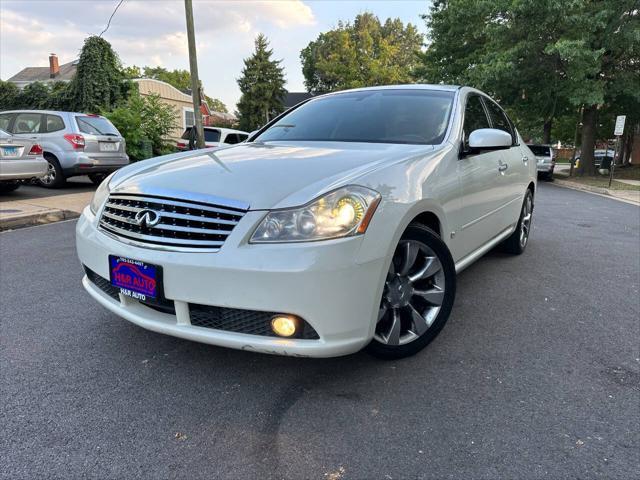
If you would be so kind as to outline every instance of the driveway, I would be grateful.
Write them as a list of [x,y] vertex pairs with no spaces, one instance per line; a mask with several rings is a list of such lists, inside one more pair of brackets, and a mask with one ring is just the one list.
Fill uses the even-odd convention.
[[640,461],[640,208],[610,199],[542,183],[538,193],[531,241],[525,254],[516,258],[493,251],[459,276],[457,299],[450,320],[438,338],[418,356],[395,362],[379,361],[364,353],[328,360],[284,358],[223,349],[154,334],[121,320],[95,303],[80,287],[81,271],[74,248],[74,221],[0,233],[0,420],[3,432],[0,438],[1,478],[309,478],[324,479],[473,478],[637,478]]

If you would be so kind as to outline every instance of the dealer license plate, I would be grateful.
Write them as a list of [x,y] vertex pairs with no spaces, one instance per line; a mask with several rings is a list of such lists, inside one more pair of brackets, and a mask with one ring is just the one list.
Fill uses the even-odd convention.
[[142,261],[110,255],[109,260],[110,281],[113,286],[119,289],[121,294],[142,301],[155,301],[162,297],[161,286],[161,267],[156,265],[148,264]]

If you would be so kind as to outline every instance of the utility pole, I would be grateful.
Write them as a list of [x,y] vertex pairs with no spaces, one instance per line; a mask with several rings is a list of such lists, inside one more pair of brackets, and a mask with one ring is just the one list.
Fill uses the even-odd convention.
[[202,102],[201,97],[200,85],[198,72],[196,51],[194,25],[193,15],[192,0],[185,0],[185,7],[188,45],[190,69],[192,96],[194,111],[195,128],[197,135],[196,142],[197,148],[205,148],[202,114],[200,108]]

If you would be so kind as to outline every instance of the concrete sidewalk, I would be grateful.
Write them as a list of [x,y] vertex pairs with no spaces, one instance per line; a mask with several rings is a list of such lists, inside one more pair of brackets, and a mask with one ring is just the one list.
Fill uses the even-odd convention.
[[28,185],[22,186],[14,192],[0,196],[0,231],[20,228],[59,221],[78,217],[84,208],[91,200],[95,186],[85,179],[72,179],[66,187],[58,190],[54,190]]

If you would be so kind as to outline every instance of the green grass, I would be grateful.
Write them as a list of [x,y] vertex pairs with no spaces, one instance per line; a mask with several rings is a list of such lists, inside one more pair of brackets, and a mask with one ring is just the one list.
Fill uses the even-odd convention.
[[616,178],[620,178],[615,171],[614,176],[614,180],[609,188],[609,176],[597,176],[569,177],[557,174],[553,177],[563,180],[584,185],[613,190],[623,190],[640,191],[640,186],[626,184],[619,182],[615,182]]

